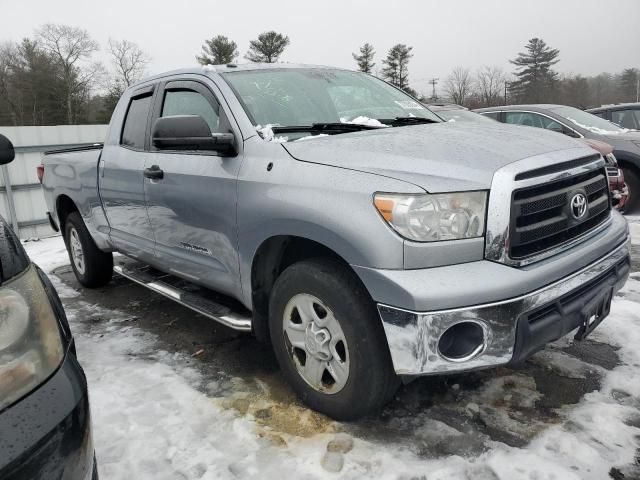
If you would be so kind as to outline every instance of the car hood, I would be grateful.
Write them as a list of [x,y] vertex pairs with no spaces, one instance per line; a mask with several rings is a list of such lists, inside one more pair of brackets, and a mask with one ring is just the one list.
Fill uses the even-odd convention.
[[458,191],[484,189],[489,188],[495,171],[505,165],[524,158],[560,150],[584,147],[583,143],[569,137],[541,129],[501,124],[482,124],[455,122],[388,128],[329,136],[284,143],[284,147],[294,159],[362,171],[390,177],[415,184],[430,192]]
[[613,152],[613,147],[607,143],[599,140],[586,138],[582,138],[581,140],[589,146],[600,153],[601,155],[605,156]]

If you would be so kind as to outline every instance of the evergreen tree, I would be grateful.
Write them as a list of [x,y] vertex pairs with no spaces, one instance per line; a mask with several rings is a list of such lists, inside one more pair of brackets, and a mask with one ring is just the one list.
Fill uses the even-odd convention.
[[375,53],[374,47],[370,43],[366,43],[359,48],[360,54],[353,53],[352,55],[358,66],[359,71],[366,73],[372,73],[373,68],[375,64],[373,60]]
[[202,65],[220,65],[232,63],[239,54],[236,43],[225,36],[221,35],[218,35],[209,40],[205,40],[205,43],[202,47],[202,54],[196,57],[197,61]]
[[621,73],[618,81],[622,102],[636,102],[637,97],[638,81],[640,77],[640,72],[634,68],[627,68]]
[[523,103],[539,103],[544,100],[548,100],[557,87],[558,75],[552,68],[558,61],[559,50],[550,48],[542,39],[532,37],[527,44],[525,53],[519,53],[516,59],[510,62],[516,66],[515,75],[518,79],[510,84],[510,92],[517,101]]
[[403,44],[397,44],[389,50],[387,56],[383,61],[384,66],[382,72],[383,77],[388,81],[402,89],[411,93],[415,93],[409,86],[408,75],[409,77],[408,66],[409,61],[412,56],[412,47]]
[[272,31],[262,33],[258,37],[258,39],[250,41],[250,46],[245,58],[252,62],[265,63],[272,63],[277,62],[279,58],[282,54],[285,48],[289,45],[290,41],[288,36]]

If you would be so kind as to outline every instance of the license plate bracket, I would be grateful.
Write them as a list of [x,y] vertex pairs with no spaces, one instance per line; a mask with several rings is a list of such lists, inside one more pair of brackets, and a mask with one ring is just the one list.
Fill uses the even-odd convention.
[[582,310],[582,322],[574,338],[580,341],[585,339],[608,316],[610,309],[613,296],[613,288],[610,288],[609,290],[588,302]]

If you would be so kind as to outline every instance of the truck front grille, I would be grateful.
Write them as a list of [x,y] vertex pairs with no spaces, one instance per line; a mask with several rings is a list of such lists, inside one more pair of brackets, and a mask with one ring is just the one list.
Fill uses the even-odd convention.
[[[522,259],[556,247],[586,233],[604,222],[609,217],[610,203],[606,169],[600,168],[588,172],[547,183],[518,189],[513,192],[510,222],[510,234],[509,256],[513,259]],[[581,209],[572,207],[572,201],[578,194],[583,194],[587,202],[586,212],[581,216],[575,216]],[[579,204],[580,197],[576,200]]]

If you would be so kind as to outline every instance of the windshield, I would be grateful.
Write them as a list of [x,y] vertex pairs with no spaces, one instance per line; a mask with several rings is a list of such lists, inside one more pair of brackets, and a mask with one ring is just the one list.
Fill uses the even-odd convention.
[[573,107],[565,106],[555,107],[549,109],[580,127],[595,133],[604,134],[614,134],[627,132],[628,130],[619,127],[611,122],[592,114]]
[[424,106],[409,96],[380,80],[367,74],[342,70],[313,68],[303,69],[280,69],[229,72],[221,74],[238,96],[246,112],[256,126],[307,126],[320,123],[363,123],[373,126],[385,126],[375,120],[388,120],[400,117],[418,117],[440,122],[439,118]]
[[435,112],[442,118],[448,121],[461,122],[470,122],[489,123],[496,124],[496,120],[487,117],[471,111],[460,109],[454,109],[450,110],[439,110]]

